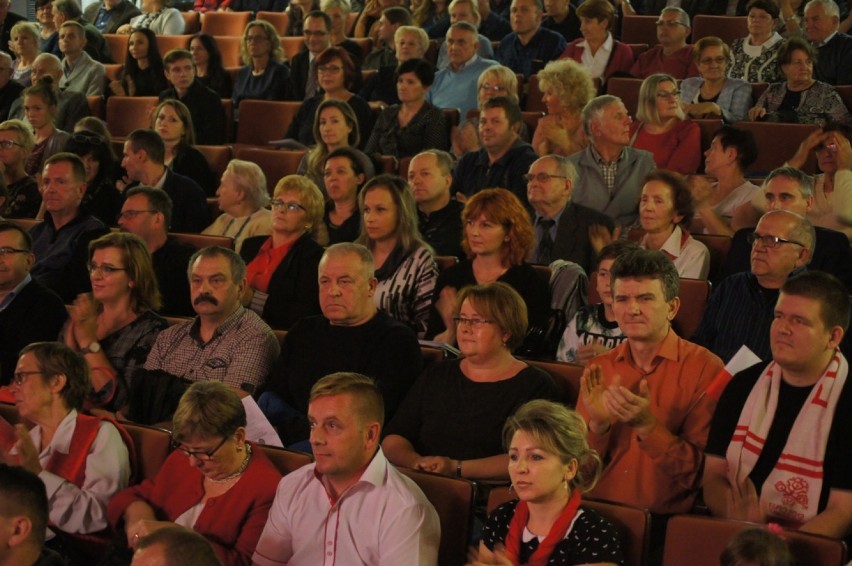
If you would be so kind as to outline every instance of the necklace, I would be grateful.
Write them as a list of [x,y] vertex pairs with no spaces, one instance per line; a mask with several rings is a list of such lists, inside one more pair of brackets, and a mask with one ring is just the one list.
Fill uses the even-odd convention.
[[215,484],[224,484],[240,477],[246,469],[250,460],[252,451],[250,444],[245,444],[246,451],[246,455],[237,471],[227,477],[220,479],[215,479],[208,477],[206,479]]

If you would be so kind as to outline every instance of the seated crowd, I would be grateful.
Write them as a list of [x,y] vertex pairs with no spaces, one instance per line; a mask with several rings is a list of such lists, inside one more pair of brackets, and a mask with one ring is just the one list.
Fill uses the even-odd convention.
[[[852,18],[833,0],[741,2],[718,14],[748,18],[748,35],[729,44],[716,36],[690,39],[693,16],[719,12],[706,1],[675,8],[654,0],[586,0],[577,7],[563,0],[536,1],[367,2],[359,12],[348,0],[285,3],[286,26],[253,16],[238,37],[242,67],[224,65],[222,37],[198,32],[166,0],[100,0],[82,9],[76,0],[36,0],[38,26],[5,14],[10,55],[0,51],[0,399],[10,424],[0,417],[0,517],[12,526],[0,542],[0,564],[178,564],[187,551],[198,564],[438,564],[443,526],[418,471],[474,481],[477,495],[470,564],[624,564],[631,550],[597,499],[650,511],[650,564],[661,559],[669,517],[700,512],[852,541],[852,441],[840,417],[852,404],[847,378],[852,274],[852,124],[846,85],[852,87]],[[272,145],[228,148],[226,160],[211,157],[247,119],[243,100],[298,102],[288,127]],[[153,101],[140,127],[113,139],[110,124],[88,114],[92,98],[145,96]],[[155,474],[141,474],[143,453],[128,430],[142,424],[170,430],[170,453]],[[809,124],[797,150],[782,153],[756,136],[749,121]],[[639,49],[620,40],[620,19],[638,14],[655,15],[657,44]],[[256,427],[270,423],[280,445],[310,454],[311,464],[283,471]],[[213,13],[283,11],[278,2],[197,0],[201,21]],[[783,555],[784,543],[746,531],[726,548],[722,563],[756,544]],[[285,172],[240,153],[274,146],[300,152]],[[486,513],[489,488],[511,482],[513,497]],[[609,84],[634,77],[636,100],[608,93]],[[126,34],[126,54],[110,53],[107,37]],[[168,35],[186,37],[185,48],[160,50]],[[287,57],[288,36],[300,37],[298,54]]]

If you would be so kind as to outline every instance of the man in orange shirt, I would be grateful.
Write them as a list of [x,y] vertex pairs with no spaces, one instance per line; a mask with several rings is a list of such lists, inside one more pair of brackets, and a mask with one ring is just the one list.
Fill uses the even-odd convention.
[[704,392],[723,366],[719,358],[704,348],[682,339],[670,327],[679,307],[679,279],[675,266],[661,251],[635,250],[618,257],[611,268],[614,315],[626,339],[618,346],[593,360],[582,378],[579,409],[589,425],[589,440],[606,464],[592,496],[637,506],[662,515],[689,512],[699,488],[706,440],[715,403]]

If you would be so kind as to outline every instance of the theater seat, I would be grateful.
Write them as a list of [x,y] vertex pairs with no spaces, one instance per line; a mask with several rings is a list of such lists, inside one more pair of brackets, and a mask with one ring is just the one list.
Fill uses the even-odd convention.
[[295,174],[299,164],[306,152],[302,151],[289,151],[249,147],[239,147],[235,154],[236,158],[256,163],[265,173],[269,194],[273,195],[275,187],[282,177]]
[[[734,124],[737,128],[750,131],[754,136],[759,150],[757,160],[749,167],[747,172],[748,176],[759,175],[766,175],[774,169],[781,166],[796,153],[799,146],[804,139],[819,127],[813,124],[800,124],[741,121]],[[815,157],[812,152],[805,164],[801,169],[809,174],[814,174],[817,170]]]
[[137,461],[137,479],[140,481],[154,478],[171,452],[170,435],[168,431],[155,427],[127,422],[121,423],[132,439],[135,449]]
[[631,116],[635,119],[638,106],[640,88],[643,81],[641,79],[613,77],[606,81],[606,88],[607,94],[619,97],[622,101]]
[[621,41],[625,43],[645,43],[652,46],[658,43],[656,32],[656,26],[657,16],[635,15],[627,15],[622,18],[622,24]]
[[277,447],[262,445],[261,448],[266,456],[271,460],[281,474],[286,475],[306,465],[310,464],[313,460],[312,456],[306,453]]
[[743,38],[748,36],[748,24],[746,16],[719,16],[699,14],[695,16],[692,22],[692,38],[691,43],[696,43],[699,39],[710,36],[716,36],[723,40],[727,45],[731,45],[734,39]]
[[170,232],[169,235],[179,242],[190,246],[199,249],[210,246],[218,246],[233,250],[234,248],[234,239],[230,237],[208,235],[185,233]]
[[214,36],[242,36],[246,26],[249,22],[251,17],[251,12],[223,12],[206,12],[201,17],[201,32]]
[[107,100],[105,117],[107,125],[113,138],[119,140],[126,137],[135,129],[148,128],[150,124],[150,115],[158,102],[157,97],[143,97],[111,96]]
[[282,139],[290,124],[301,106],[301,102],[288,102],[246,99],[240,102],[239,109],[239,120],[236,137],[236,146],[254,146],[270,148],[269,141]]
[[584,371],[584,366],[577,364],[553,361],[531,360],[524,360],[530,365],[546,371],[553,379],[560,394],[560,401],[570,407],[575,407],[579,398],[580,388],[580,379]]

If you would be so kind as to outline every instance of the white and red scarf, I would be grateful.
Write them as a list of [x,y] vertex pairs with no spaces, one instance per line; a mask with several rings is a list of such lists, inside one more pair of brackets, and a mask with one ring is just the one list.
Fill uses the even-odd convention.
[[[760,497],[760,506],[766,518],[796,528],[817,515],[824,474],[824,457],[836,406],[848,374],[848,362],[838,351],[812,390],[795,420],[779,459],[763,484]],[[774,419],[781,382],[781,368],[773,361],[759,378],[746,401],[733,436],[726,453],[729,479],[732,485],[744,483],[757,462]]]

